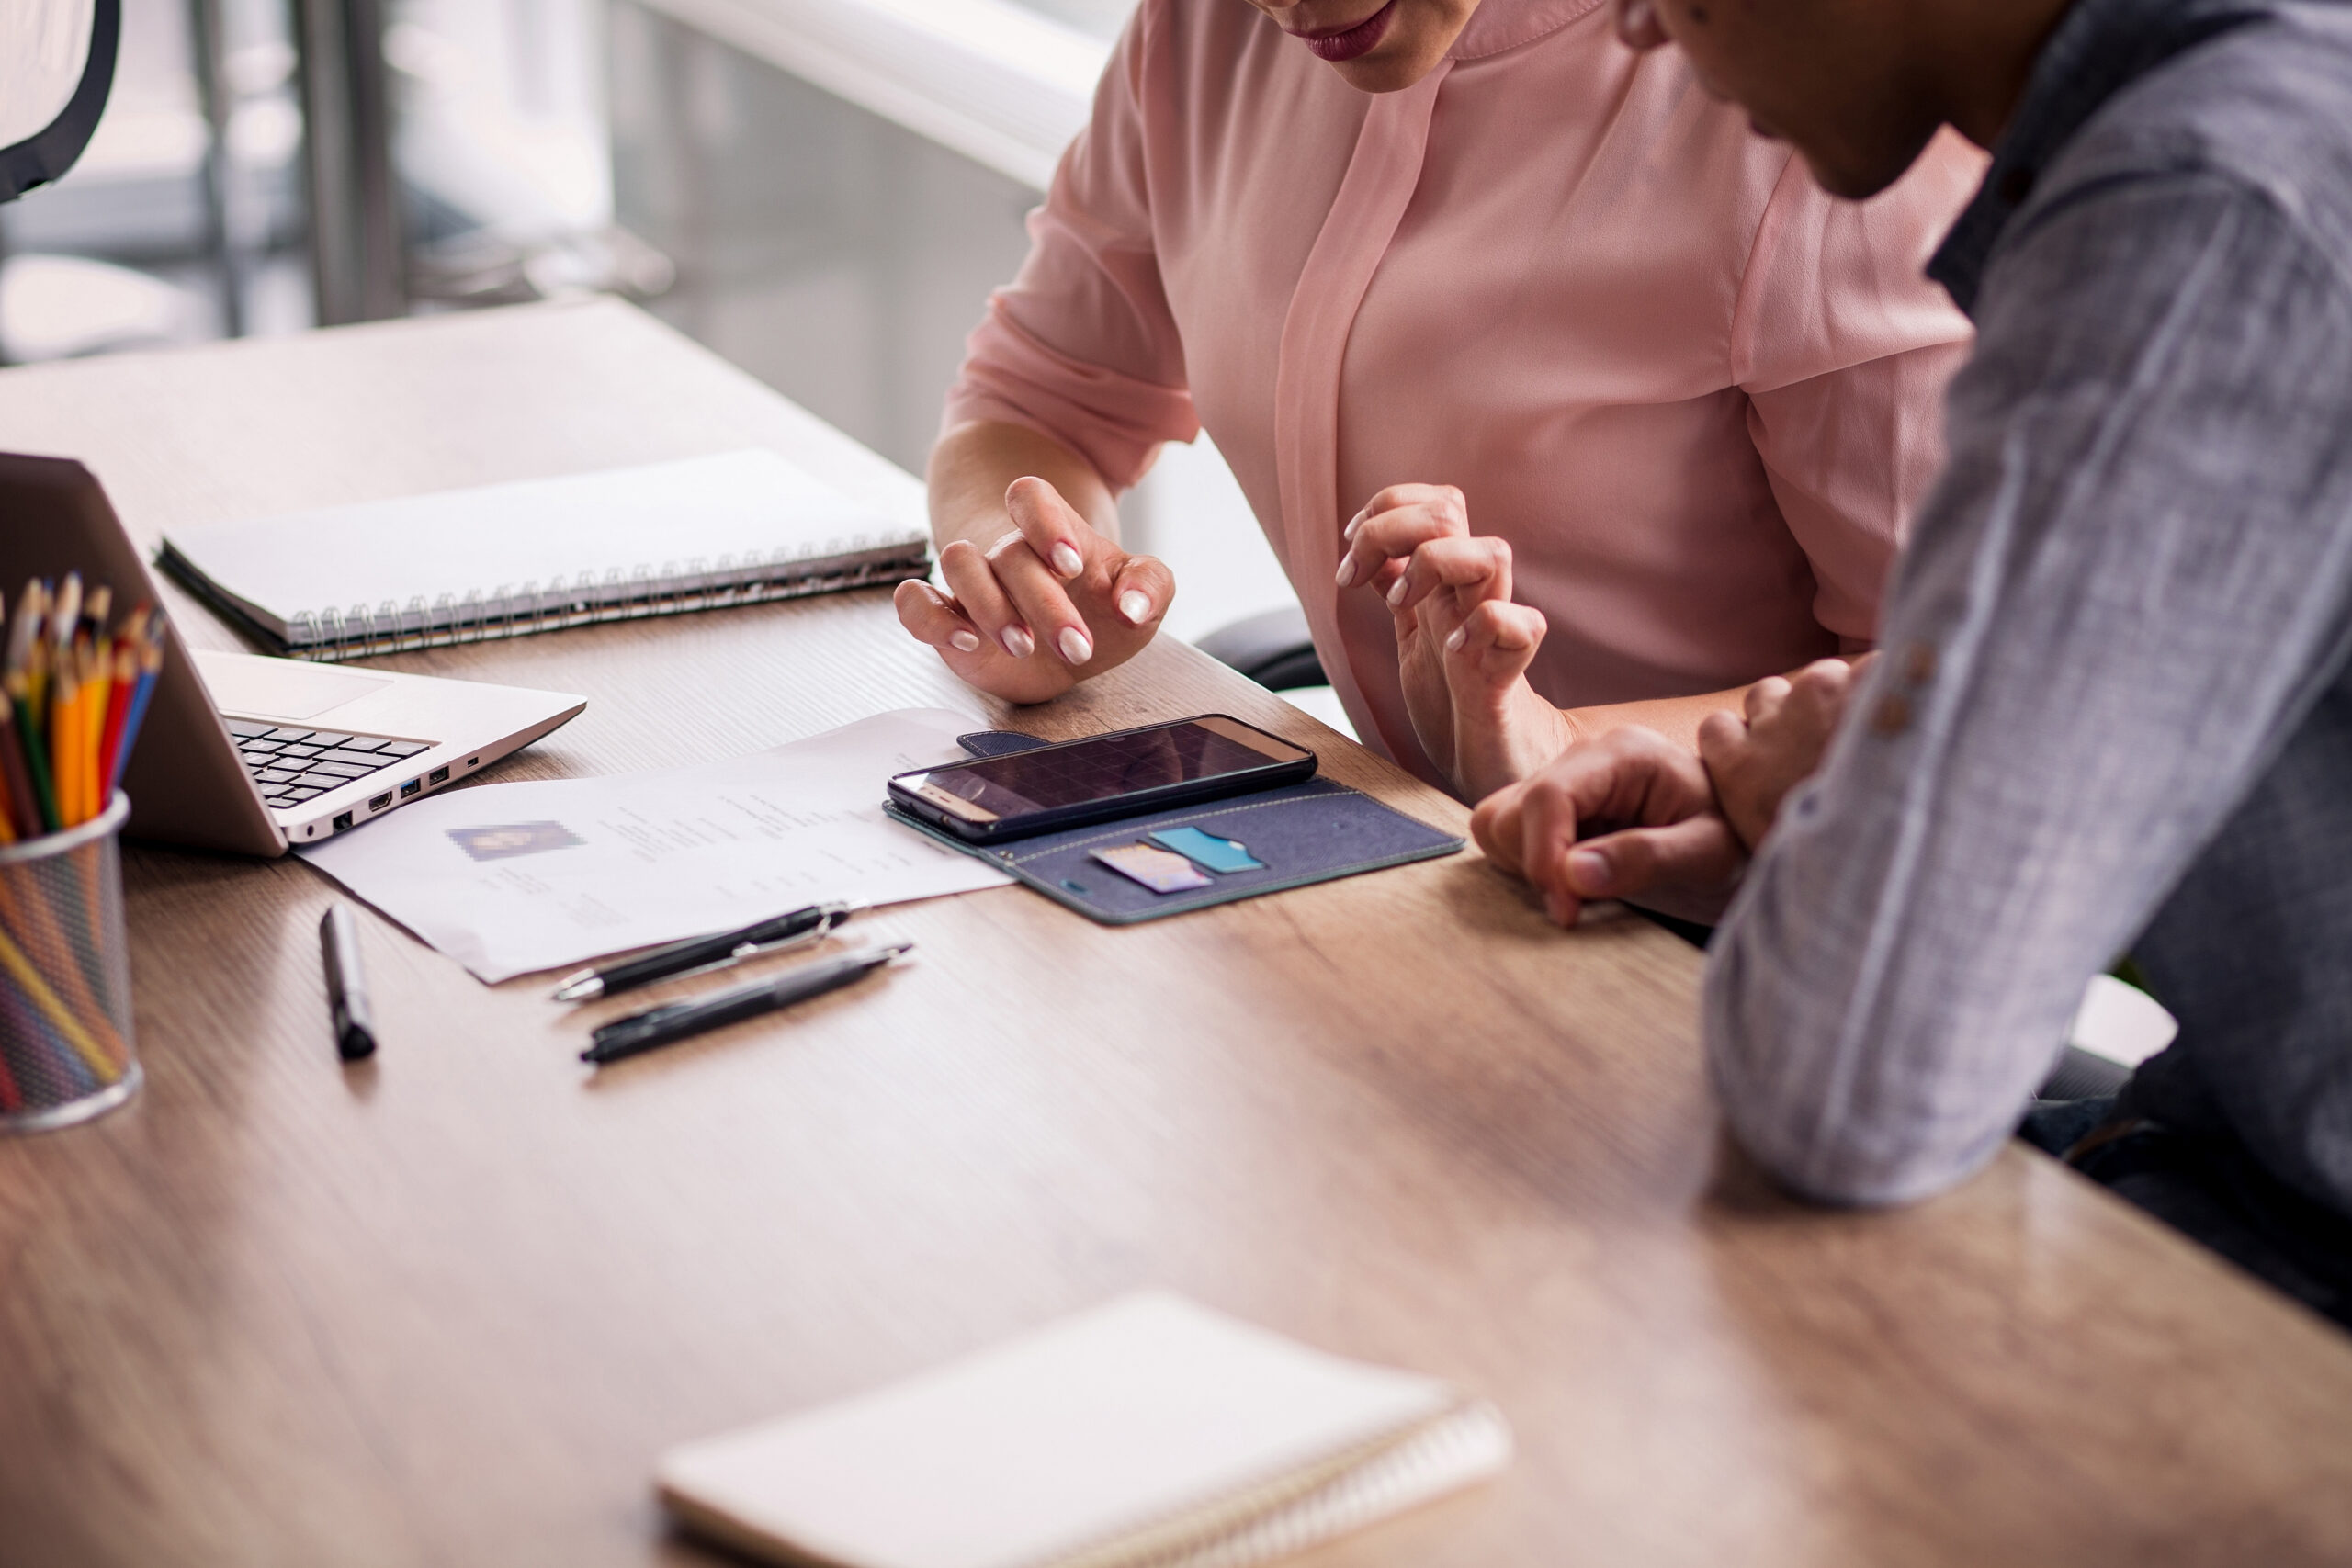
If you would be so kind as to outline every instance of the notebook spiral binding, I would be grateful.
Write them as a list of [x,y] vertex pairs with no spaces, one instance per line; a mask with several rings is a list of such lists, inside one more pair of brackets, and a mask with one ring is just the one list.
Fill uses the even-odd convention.
[[1488,1402],[1465,1404],[1398,1438],[1378,1440],[1302,1472],[1204,1506],[1182,1517],[1063,1554],[1034,1568],[1251,1568],[1295,1554],[1501,1471],[1514,1456],[1513,1435],[1499,1411]]
[[289,657],[327,662],[413,649],[514,637],[598,623],[684,614],[807,596],[923,577],[931,565],[926,540],[876,542],[872,536],[861,535],[815,550],[664,562],[657,573],[648,562],[625,574],[615,569],[597,578],[586,573],[499,587],[490,592],[443,593],[429,605],[420,595],[402,606],[392,601],[299,613],[289,621],[284,649]]

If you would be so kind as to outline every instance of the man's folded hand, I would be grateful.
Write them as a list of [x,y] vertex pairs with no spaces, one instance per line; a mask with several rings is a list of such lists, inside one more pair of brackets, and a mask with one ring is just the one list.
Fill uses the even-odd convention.
[[1564,925],[1573,924],[1586,900],[1621,898],[1677,917],[1712,923],[1727,905],[1747,859],[1746,848],[1716,808],[1713,788],[1701,760],[1649,729],[1628,726],[1571,748],[1539,773],[1491,795],[1473,814],[1473,834],[1490,860],[1505,872],[1522,877],[1543,893],[1549,917]]
[[1762,843],[1789,792],[1819,768],[1860,676],[1877,656],[1871,653],[1851,662],[1836,659],[1817,660],[1786,678],[1770,677],[1747,688],[1744,720],[1724,712],[1710,716],[1700,727],[1699,750],[1714,789],[1718,807],[1750,852]]

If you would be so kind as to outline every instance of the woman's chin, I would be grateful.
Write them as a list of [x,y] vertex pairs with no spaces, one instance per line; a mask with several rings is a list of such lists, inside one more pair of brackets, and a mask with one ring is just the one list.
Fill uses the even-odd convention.
[[[1385,47],[1355,60],[1329,64],[1351,86],[1366,93],[1378,94],[1396,92],[1411,86],[1429,74],[1443,56],[1443,48],[1430,51]],[[1401,39],[1392,41],[1393,45],[1405,42]]]

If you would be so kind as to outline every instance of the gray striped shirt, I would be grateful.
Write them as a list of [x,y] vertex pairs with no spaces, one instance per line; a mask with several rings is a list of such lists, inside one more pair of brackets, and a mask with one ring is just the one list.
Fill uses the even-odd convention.
[[1978,323],[1977,349],[1949,399],[1949,464],[1896,570],[1876,662],[1819,773],[1790,796],[1713,947],[1704,996],[1711,1068],[1743,1145],[1793,1189],[1834,1201],[1901,1201],[1949,1186],[1991,1157],[2052,1062],[2088,977],[2131,948],[2183,1032],[2126,1089],[2130,1108],[2180,1129],[2233,1137],[2269,1173],[2340,1213],[2352,1213],[2352,6],[2325,0],[2078,0],[2045,49],[1985,182],[1932,268]]

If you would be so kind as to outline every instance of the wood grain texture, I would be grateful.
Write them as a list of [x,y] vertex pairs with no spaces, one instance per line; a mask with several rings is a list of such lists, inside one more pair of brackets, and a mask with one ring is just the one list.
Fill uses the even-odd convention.
[[[383,1049],[345,1069],[329,1042],[314,928],[332,891],[308,869],[136,849],[128,859],[143,1095],[92,1126],[0,1145],[0,1564],[644,1563],[707,1561],[659,1517],[649,1467],[663,1446],[865,1388],[1132,1288],[1162,1284],[1332,1349],[1459,1379],[1501,1404],[1523,1451],[1499,1482],[1322,1550],[1308,1564],[2341,1563],[2352,1560],[2352,1345],[2049,1162],[2013,1148],[1958,1193],[1895,1213],[1822,1213],[1778,1199],[1723,1145],[1694,1038],[1694,955],[1631,919],[1560,932],[1473,854],[1112,931],[1014,887],[865,916],[919,941],[913,968],[594,1076],[573,1060],[590,1025],[634,1002],[567,1011],[534,979],[487,988],[374,915],[362,915]],[[920,506],[912,482],[638,313],[601,304],[549,307],[0,374],[0,445],[85,457],[142,538],[179,523],[766,443],[885,505]],[[892,705],[978,705],[866,593],[401,657],[392,666],[583,692],[588,713],[496,777],[579,774],[742,753]],[[1217,708],[1316,745],[1332,774],[1455,829],[1462,811],[1184,648],[1165,645],[1069,700],[989,718],[1055,736]],[[196,640],[234,644],[183,602]]]

